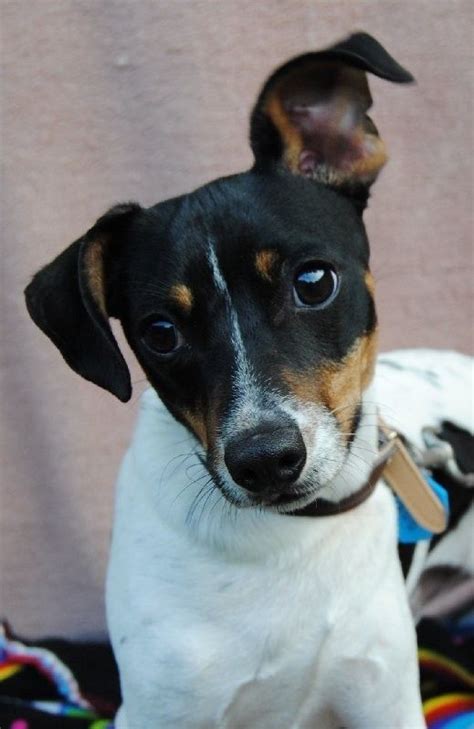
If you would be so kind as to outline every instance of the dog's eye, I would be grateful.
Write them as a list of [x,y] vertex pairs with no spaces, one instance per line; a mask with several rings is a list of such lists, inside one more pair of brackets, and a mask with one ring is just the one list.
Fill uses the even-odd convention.
[[294,279],[293,291],[295,303],[299,306],[304,307],[322,308],[330,303],[334,298],[337,293],[339,281],[337,274],[329,264],[321,262],[312,262],[307,264],[299,270]]
[[170,354],[176,351],[183,344],[184,340],[180,332],[172,322],[164,319],[156,319],[148,322],[145,326],[142,335],[142,339],[148,348],[154,352],[160,354]]

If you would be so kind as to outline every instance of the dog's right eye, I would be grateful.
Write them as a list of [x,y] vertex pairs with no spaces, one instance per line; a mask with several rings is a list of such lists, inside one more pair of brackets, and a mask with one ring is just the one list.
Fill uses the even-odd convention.
[[142,339],[146,346],[154,352],[163,355],[168,355],[173,353],[183,345],[184,339],[180,332],[172,322],[164,319],[159,319],[148,321],[143,328]]
[[335,270],[329,264],[322,262],[316,261],[308,263],[301,268],[294,279],[293,290],[294,300],[297,306],[301,307],[322,308],[329,305],[336,295],[339,287],[339,279]]

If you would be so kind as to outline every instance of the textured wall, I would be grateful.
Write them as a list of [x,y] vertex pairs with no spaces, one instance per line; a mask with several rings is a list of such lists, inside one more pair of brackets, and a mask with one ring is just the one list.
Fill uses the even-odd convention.
[[26,317],[21,292],[32,273],[78,236],[113,202],[135,198],[145,204],[188,190],[214,177],[247,167],[251,159],[246,140],[248,113],[265,74],[292,55],[327,44],[356,28],[372,32],[418,78],[417,87],[397,87],[374,79],[375,120],[387,142],[393,158],[379,180],[366,218],[373,249],[383,347],[427,345],[472,350],[469,328],[472,299],[472,162],[470,158],[472,0],[327,0],[206,1],[200,0],[1,0],[5,79],[2,91],[4,180],[2,191],[2,386],[0,568],[1,612],[7,615],[19,632],[88,635],[103,628],[103,580],[110,529],[114,476],[135,415],[137,397],[144,387],[142,374],[134,367],[135,396],[127,407],[77,377],[63,363],[58,353]]

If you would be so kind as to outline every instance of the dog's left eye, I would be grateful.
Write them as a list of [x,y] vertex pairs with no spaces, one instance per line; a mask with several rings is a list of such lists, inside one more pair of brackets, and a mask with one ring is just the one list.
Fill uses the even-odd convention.
[[294,300],[298,306],[303,307],[322,308],[330,303],[335,297],[338,291],[339,279],[337,274],[329,264],[321,262],[312,262],[307,264],[299,270],[295,277],[293,287]]
[[164,319],[159,319],[148,321],[143,329],[142,338],[147,347],[156,353],[164,355],[174,353],[184,342],[184,338],[173,323]]

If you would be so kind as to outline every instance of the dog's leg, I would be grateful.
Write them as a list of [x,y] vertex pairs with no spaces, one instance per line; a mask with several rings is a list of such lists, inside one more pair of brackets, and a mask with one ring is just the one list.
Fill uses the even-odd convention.
[[337,656],[333,652],[326,664],[330,666],[328,675],[323,678],[325,689],[330,696],[330,702],[339,719],[341,725],[348,729],[426,729],[421,704],[415,630],[401,582],[397,580],[390,580],[368,606],[362,621],[351,628],[337,630],[336,642]]
[[384,689],[374,690],[377,681],[371,686],[359,681],[357,668],[355,665],[352,679],[353,685],[346,688],[343,705],[338,708],[337,713],[344,729],[426,729],[420,701],[418,685],[418,672],[411,666],[407,666],[403,677],[394,671],[391,677],[392,685]]

